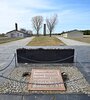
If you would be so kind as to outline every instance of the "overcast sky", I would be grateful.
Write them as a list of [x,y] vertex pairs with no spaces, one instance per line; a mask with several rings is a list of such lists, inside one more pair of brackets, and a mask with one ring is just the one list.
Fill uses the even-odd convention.
[[83,29],[90,29],[90,0],[0,0],[0,33],[6,32],[10,31],[14,29],[14,23],[17,22],[19,28],[26,28],[28,30],[32,29],[31,23],[31,19],[33,16],[40,15],[44,17],[44,19],[53,15],[54,14],[58,14],[58,25],[57,25],[55,30],[54,31],[59,33],[59,32],[71,30],[76,29],[82,30]]

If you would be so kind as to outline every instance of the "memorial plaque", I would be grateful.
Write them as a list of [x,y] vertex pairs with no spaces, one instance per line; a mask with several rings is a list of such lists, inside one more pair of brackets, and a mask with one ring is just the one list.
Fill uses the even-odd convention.
[[56,90],[65,91],[65,89],[62,77],[60,71],[61,70],[49,69],[32,69],[30,80],[29,82],[32,83],[37,83],[35,84],[29,84],[28,86],[28,90]]

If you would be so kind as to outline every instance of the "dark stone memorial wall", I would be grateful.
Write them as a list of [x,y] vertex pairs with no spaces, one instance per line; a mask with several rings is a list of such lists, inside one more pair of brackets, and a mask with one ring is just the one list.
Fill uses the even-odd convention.
[[73,63],[74,61],[74,49],[41,49],[43,48],[35,49],[27,49],[21,48],[23,49],[17,49],[17,59],[18,63]]

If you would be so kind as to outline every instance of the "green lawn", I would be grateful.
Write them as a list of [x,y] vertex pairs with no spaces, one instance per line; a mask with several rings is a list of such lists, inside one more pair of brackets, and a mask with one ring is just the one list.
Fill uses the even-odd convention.
[[0,44],[9,42],[19,40],[24,38],[12,38],[4,37],[0,37]]
[[81,42],[90,43],[90,37],[84,37],[82,38],[70,38],[68,39],[76,40]]
[[48,36],[38,36],[40,37],[35,37],[32,41],[27,44],[29,46],[52,46],[65,45],[64,43],[55,37],[53,35],[52,37]]

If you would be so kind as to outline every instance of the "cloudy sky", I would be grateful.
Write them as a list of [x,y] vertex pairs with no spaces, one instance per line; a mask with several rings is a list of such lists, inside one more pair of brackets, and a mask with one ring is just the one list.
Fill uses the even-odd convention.
[[33,16],[40,15],[44,17],[44,19],[53,15],[54,14],[58,14],[58,23],[55,30],[53,31],[58,32],[59,32],[71,30],[76,29],[82,30],[83,29],[90,29],[90,0],[0,0],[0,33],[7,32],[14,29],[14,23],[17,22],[20,29],[21,28],[26,28],[28,30],[32,30],[31,19]]

